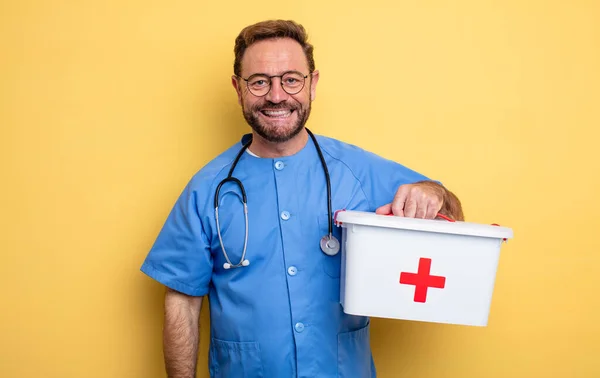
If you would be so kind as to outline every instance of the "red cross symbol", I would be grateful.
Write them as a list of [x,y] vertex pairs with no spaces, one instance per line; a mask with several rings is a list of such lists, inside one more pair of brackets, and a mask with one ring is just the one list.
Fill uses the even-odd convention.
[[418,273],[401,272],[400,279],[401,284],[415,285],[414,302],[426,303],[427,291],[429,287],[438,288],[445,288],[445,277],[441,276],[434,276],[430,275],[431,259],[427,258],[420,258],[419,262]]

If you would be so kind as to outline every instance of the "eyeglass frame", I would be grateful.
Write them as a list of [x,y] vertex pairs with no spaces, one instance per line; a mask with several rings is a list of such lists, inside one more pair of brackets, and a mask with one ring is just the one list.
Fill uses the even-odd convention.
[[[247,78],[243,78],[242,76],[236,75],[235,76],[245,81],[247,89],[253,96],[258,97],[263,97],[267,95],[271,91],[272,87],[272,78],[280,78],[280,84],[285,93],[289,95],[294,95],[300,93],[304,88],[306,83],[306,79],[314,73],[311,72],[305,76],[302,72],[294,70],[290,70],[285,72],[280,75],[274,75],[270,76],[266,74],[262,73],[256,73],[251,75]],[[302,86],[298,91],[293,93],[289,93],[285,88],[283,84],[283,76],[292,73],[296,73],[303,77],[303,82]],[[263,76],[269,79],[269,88],[267,92],[263,95],[256,95],[249,87],[249,80],[256,76]]]

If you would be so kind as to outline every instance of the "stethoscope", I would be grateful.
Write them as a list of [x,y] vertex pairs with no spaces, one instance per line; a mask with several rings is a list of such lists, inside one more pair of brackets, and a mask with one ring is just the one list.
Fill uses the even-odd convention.
[[[229,171],[228,176],[219,183],[216,189],[214,199],[214,204],[216,224],[220,243],[226,261],[223,265],[224,269],[236,268],[243,266],[247,266],[251,263],[245,257],[247,249],[248,235],[248,220],[247,197],[244,187],[240,180],[232,176],[234,170],[239,160],[252,141],[252,136],[243,146],[238,153]],[[220,230],[218,207],[218,199],[220,190],[223,184],[229,182],[233,182],[238,185],[241,191],[245,221],[245,236],[244,245],[241,258],[238,264],[234,264],[231,262],[224,246]],[[305,128],[311,138],[316,148],[325,174],[327,190],[328,220],[328,234],[324,236],[320,239],[320,248],[326,255],[333,256],[339,252],[340,244],[336,237],[333,234],[332,218],[331,187],[329,173],[319,145],[315,137],[311,131]]]

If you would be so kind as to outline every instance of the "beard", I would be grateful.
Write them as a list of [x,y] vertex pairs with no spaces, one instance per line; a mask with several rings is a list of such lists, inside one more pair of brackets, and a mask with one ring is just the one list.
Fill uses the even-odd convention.
[[[309,117],[311,110],[311,101],[306,108],[297,103],[292,103],[284,102],[275,104],[269,101],[265,101],[255,105],[248,109],[242,106],[243,116],[252,129],[260,136],[269,142],[280,143],[288,141],[298,135],[305,125]],[[296,115],[296,120],[282,125],[276,125],[268,124],[261,115],[263,109],[276,110],[287,110],[291,111],[290,118]]]

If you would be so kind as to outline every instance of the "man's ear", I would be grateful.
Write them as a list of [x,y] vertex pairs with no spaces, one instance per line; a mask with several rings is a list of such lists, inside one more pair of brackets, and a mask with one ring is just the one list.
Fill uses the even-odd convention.
[[242,104],[242,90],[241,85],[239,81],[239,79],[236,75],[232,75],[231,79],[233,87],[235,88],[238,98],[238,102],[241,106]]
[[320,71],[316,70],[311,74],[312,78],[311,81],[310,96],[310,100],[313,101],[315,100],[316,96],[316,88],[319,78],[319,72]]

